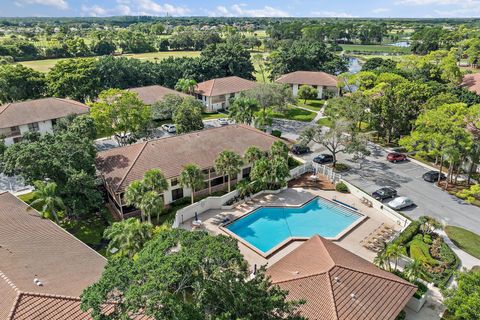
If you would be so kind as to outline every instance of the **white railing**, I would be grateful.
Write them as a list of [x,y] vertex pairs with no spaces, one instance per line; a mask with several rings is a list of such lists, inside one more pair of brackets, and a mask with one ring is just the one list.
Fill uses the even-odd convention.
[[186,221],[195,217],[195,212],[198,216],[206,211],[213,209],[219,209],[228,201],[232,199],[238,195],[238,190],[233,190],[233,191],[222,196],[217,197],[215,196],[208,197],[190,205],[177,211],[175,219],[172,228],[177,228]]
[[350,193],[360,199],[364,198],[370,201],[373,207],[388,217],[402,227],[402,231],[409,225],[411,221],[394,210],[385,205],[354,185],[342,179],[341,181],[346,184],[349,189]]

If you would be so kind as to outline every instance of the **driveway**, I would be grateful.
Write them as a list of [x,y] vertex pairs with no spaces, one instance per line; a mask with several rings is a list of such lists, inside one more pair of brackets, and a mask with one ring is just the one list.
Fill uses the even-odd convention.
[[[377,189],[386,186],[394,187],[400,196],[407,196],[413,200],[416,206],[402,210],[404,214],[414,219],[424,215],[435,217],[444,224],[459,226],[480,234],[480,208],[469,204],[443,191],[431,183],[423,181],[421,176],[430,169],[409,161],[401,163],[391,163],[385,160],[387,152],[372,144],[370,147],[372,154],[361,162],[352,162],[351,155],[339,154],[338,159],[352,168],[341,177],[370,194]],[[281,130],[292,139],[297,139],[298,135],[308,124],[301,125],[297,123],[284,124],[285,120],[279,122],[275,119],[274,128]],[[317,144],[311,144],[312,153],[302,157],[306,160],[311,160],[316,154],[329,151]]]

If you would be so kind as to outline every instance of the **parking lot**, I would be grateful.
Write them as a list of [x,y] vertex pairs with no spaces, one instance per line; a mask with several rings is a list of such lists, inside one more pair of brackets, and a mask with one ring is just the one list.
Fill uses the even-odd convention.
[[[350,166],[350,170],[342,174],[343,178],[370,194],[381,187],[389,186],[397,190],[399,196],[406,196],[413,200],[415,206],[401,210],[405,214],[411,218],[415,219],[423,215],[434,216],[444,224],[461,226],[478,233],[480,232],[480,208],[469,204],[443,191],[432,183],[425,182],[421,176],[430,169],[411,161],[391,163],[386,160],[387,153],[379,148],[371,146],[372,155],[363,160],[356,162],[352,161],[350,155],[340,154],[338,159]],[[312,145],[313,152],[302,157],[310,161],[316,154],[324,152],[329,152],[319,145]]]

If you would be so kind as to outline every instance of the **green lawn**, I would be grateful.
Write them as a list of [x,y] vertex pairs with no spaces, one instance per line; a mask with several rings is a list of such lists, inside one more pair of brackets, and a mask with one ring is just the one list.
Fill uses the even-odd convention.
[[[200,55],[200,51],[169,51],[167,52],[158,52],[135,54],[129,54],[121,55],[121,57],[126,57],[150,61],[161,60],[170,57],[196,57]],[[23,65],[31,68],[38,71],[43,72],[48,72],[57,62],[68,59],[77,59],[75,58],[62,58],[60,59],[52,59],[38,60],[19,62]]]
[[455,245],[456,245],[461,249],[473,256],[480,259],[480,235],[474,233],[468,230],[459,227],[453,226],[446,226],[444,230]]
[[323,126],[327,127],[331,127],[333,122],[329,117],[324,117],[326,118],[322,118],[317,121],[317,124]]
[[301,121],[305,122],[309,122],[313,120],[315,118],[316,114],[315,112],[311,112],[300,108],[294,107],[289,107],[286,112],[282,113],[274,113],[273,117],[276,118],[291,120]]
[[223,113],[202,113],[202,120],[209,120],[223,118],[228,118],[228,115]]
[[365,45],[345,44],[341,44],[342,49],[347,52],[358,53],[378,53],[401,54],[411,54],[411,49],[407,47],[398,47],[386,45]]
[[303,99],[298,99],[298,102],[297,102],[299,106],[306,108],[313,111],[320,111],[322,108],[325,102],[324,100],[307,100],[305,104]]

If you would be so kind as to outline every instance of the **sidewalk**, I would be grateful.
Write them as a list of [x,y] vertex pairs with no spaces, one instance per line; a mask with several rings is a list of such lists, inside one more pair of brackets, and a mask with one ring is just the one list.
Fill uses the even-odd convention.
[[448,237],[446,233],[442,230],[437,230],[436,232],[443,237],[445,242],[457,255],[460,258],[461,262],[461,267],[466,267],[464,268],[470,269],[475,266],[480,266],[480,259],[474,257],[457,247]]

